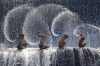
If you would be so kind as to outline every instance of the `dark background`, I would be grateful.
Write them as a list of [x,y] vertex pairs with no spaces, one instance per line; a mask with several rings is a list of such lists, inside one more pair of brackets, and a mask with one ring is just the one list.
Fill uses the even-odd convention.
[[69,9],[71,11],[77,13],[83,22],[95,25],[96,26],[100,27],[100,0],[0,0],[0,43],[4,42],[3,28],[2,24],[3,26],[4,20],[4,19],[8,11],[9,11],[14,7],[24,4],[32,4],[32,5],[37,7],[38,6],[44,4],[49,4],[49,3],[62,5]]

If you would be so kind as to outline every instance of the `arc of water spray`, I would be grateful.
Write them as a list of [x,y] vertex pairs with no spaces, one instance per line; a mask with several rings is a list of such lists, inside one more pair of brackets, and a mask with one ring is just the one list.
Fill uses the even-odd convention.
[[[90,45],[90,36],[88,32],[86,31],[87,36],[85,37],[88,38],[88,41],[85,41],[88,42],[88,45]],[[75,34],[73,35],[79,36],[81,35],[77,35],[75,31],[77,31],[77,29],[75,29],[73,33]],[[86,29],[86,27],[82,25],[81,26]],[[77,28],[80,27],[79,25]]]
[[90,36],[88,32],[85,33],[87,33],[88,41],[89,42],[88,45],[90,45]]

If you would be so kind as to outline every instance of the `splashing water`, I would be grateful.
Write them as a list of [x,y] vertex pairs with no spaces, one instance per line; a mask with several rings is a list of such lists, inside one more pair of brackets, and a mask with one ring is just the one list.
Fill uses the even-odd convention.
[[15,42],[14,41],[16,37],[16,35],[18,35],[22,33],[22,29],[23,23],[28,12],[30,12],[31,9],[34,9],[30,6],[26,5],[21,5],[23,6],[16,7],[7,13],[7,16],[5,17],[4,30],[4,34],[7,40],[11,42]]
[[[41,37],[39,37],[40,34],[47,35],[47,41],[51,40],[50,37],[49,33],[50,35],[48,24],[47,26],[47,22],[46,24],[45,21],[42,16],[38,11],[37,9],[36,9],[32,11],[28,14],[24,23],[23,30],[23,34],[25,35],[25,39],[29,44],[34,45],[38,44],[39,40]],[[46,43],[46,44],[50,44],[48,43],[50,42]]]
[[[15,8],[8,12],[8,13],[5,19],[4,30],[4,34],[7,40],[11,42],[14,42],[16,37],[17,34],[18,36],[21,32],[22,33],[25,35],[25,40],[31,45],[37,45],[39,40],[40,39],[39,34],[43,34],[47,35],[47,39],[45,43],[48,44],[49,44],[52,42],[51,31],[54,36],[59,36],[53,41],[58,42],[57,40],[57,38],[61,37],[58,35],[64,33],[68,34],[69,38],[68,37],[68,42],[67,46],[71,46],[71,47],[63,49],[51,48],[44,50],[43,51],[36,48],[34,49],[28,48],[24,50],[20,51],[18,51],[15,49],[14,48],[10,49],[6,48],[5,50],[5,45],[1,44],[0,47],[0,65],[3,66],[93,66],[91,65],[99,66],[100,58],[100,51],[93,48],[85,48],[81,49],[77,48],[70,48],[73,46],[78,43],[74,43],[79,41],[77,41],[77,36],[79,36],[80,32],[83,33],[83,34],[88,42],[88,46],[95,47],[99,47],[100,29],[97,27],[93,25],[88,24],[84,24],[80,25],[79,21],[82,23],[79,19],[78,15],[72,12],[66,8],[60,5],[52,4],[45,4],[47,5],[42,5],[40,6],[35,9],[33,9],[33,7],[26,5],[20,6]],[[73,35],[74,33],[76,36],[76,37]],[[24,26],[23,24],[24,21]],[[5,44],[7,45],[6,42]],[[74,37],[76,38],[73,38]]]
[[[72,12],[70,10],[66,10],[66,11],[60,13],[57,17],[55,17],[55,19],[53,20],[53,23],[51,28],[52,33],[54,36],[58,36],[59,32],[62,34],[64,33],[67,34],[69,37],[70,42],[69,41],[67,46],[74,46],[72,45],[72,40],[73,40],[73,31],[74,29],[79,24],[78,22],[79,21],[79,19],[76,13],[76,14]],[[71,43],[70,43],[71,42]]]
[[[77,22],[78,17],[73,13],[71,11],[67,10],[68,11],[62,12],[53,20],[52,29],[51,28],[52,34],[55,36],[59,36],[57,35],[59,32],[64,33],[68,33],[70,31],[70,29],[74,29],[75,27],[75,25],[76,27],[78,23]],[[68,32],[67,32],[67,31],[68,31]]]
[[99,47],[100,45],[98,44],[100,44],[99,40],[100,36],[100,28],[97,27],[93,25],[89,24],[83,24],[78,26],[77,26],[73,32],[76,36],[79,36],[79,33],[83,33],[83,35],[86,39],[87,46],[92,47]]
[[94,66],[100,66],[100,59],[99,59],[95,62]]
[[[28,19],[27,17],[24,25],[23,32],[25,35],[26,33],[26,40],[29,44],[34,45],[36,45],[39,39],[39,38],[35,36],[38,35],[38,34],[41,33],[48,35],[49,37],[46,38],[48,39],[49,38],[50,41],[48,43],[48,40],[47,40],[46,44],[49,43],[52,44],[52,40],[51,29],[51,25],[54,18],[62,11],[64,11],[68,9],[63,6],[54,4],[44,4],[46,5],[42,5],[36,8],[36,11],[31,12],[30,14],[33,14],[31,19],[31,15],[30,17],[28,16],[27,15]],[[33,28],[34,29],[29,30],[29,28],[32,28],[29,24],[31,24],[31,22],[32,22],[34,27]],[[39,30],[38,23],[42,25],[41,26]],[[37,21],[38,21],[37,26],[35,26],[37,25],[33,23]],[[44,30],[44,28],[47,28],[47,29]],[[43,25],[44,27],[43,29],[42,27]],[[32,38],[32,34],[34,34],[33,36]],[[32,18],[33,22],[31,21]],[[43,31],[47,30],[46,32]],[[31,27],[28,27],[29,26]]]
[[25,50],[21,51],[17,51],[17,50],[13,48],[14,49],[10,49],[10,48],[3,51],[0,50],[0,65],[3,66],[91,66],[95,64],[99,64],[98,61],[100,57],[99,53],[96,49],[92,48],[86,48],[82,49],[74,48],[68,47],[70,48],[62,49],[52,48],[52,49],[50,48],[46,50],[44,50],[42,51],[36,48],[35,49],[29,48]]
[[49,28],[51,28],[52,22],[55,17],[61,12],[66,10],[68,9],[63,6],[54,4],[44,4],[46,5],[42,5],[37,8],[38,12],[41,13],[42,16],[47,24],[48,24]]
[[[23,29],[23,33],[25,34],[25,38],[28,43],[32,45],[36,45],[38,43],[39,39],[38,37],[39,33],[42,34],[46,34],[48,36],[50,36],[46,38],[50,40],[47,40],[46,44],[51,44],[52,42],[52,37],[49,35],[51,34],[50,29],[50,25],[54,17],[60,12],[66,10],[63,6],[52,4],[45,4],[47,5],[43,5],[37,8],[28,14],[25,21]],[[50,41],[50,42],[47,41],[51,40]]]

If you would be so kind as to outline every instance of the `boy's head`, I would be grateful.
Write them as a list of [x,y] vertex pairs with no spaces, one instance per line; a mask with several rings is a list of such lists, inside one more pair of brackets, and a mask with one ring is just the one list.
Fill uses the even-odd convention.
[[46,38],[46,35],[41,35],[42,38]]
[[24,34],[20,34],[19,37],[24,37]]
[[63,38],[66,39],[68,38],[68,35],[64,34],[63,33]]
[[83,37],[80,39],[85,40],[85,38]]

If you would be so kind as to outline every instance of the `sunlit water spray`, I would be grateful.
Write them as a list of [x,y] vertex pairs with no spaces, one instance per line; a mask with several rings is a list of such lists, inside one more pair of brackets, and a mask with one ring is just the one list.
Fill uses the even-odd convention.
[[99,46],[100,42],[99,40],[100,36],[100,28],[97,27],[93,25],[89,24],[84,24],[80,25],[75,28],[73,33],[77,36],[79,36],[80,33],[83,33],[83,35],[86,39],[87,46],[92,47],[99,47],[100,45]]
[[[76,36],[79,36],[79,34],[77,35],[77,31],[81,32],[80,31],[80,25],[79,21],[81,22],[79,19],[78,15],[72,12],[66,8],[60,5],[52,4],[47,4],[37,7],[39,8],[33,9],[33,7],[24,5],[24,6],[17,7],[12,10],[9,12],[8,13],[5,19],[4,29],[4,33],[6,38],[8,41],[13,42],[15,41],[15,36],[22,32],[24,33],[25,37],[25,40],[31,45],[37,45],[39,40],[40,39],[39,34],[43,34],[47,35],[47,40],[46,44],[50,44],[52,41],[51,31],[54,36],[59,36],[55,39],[54,40],[55,42],[59,42],[55,40],[59,40],[57,38],[62,37],[58,35],[60,34],[58,33],[64,33],[68,34],[69,38],[67,44],[67,46],[77,46],[77,43],[72,40],[74,39],[76,42],[77,40],[78,39],[74,38],[73,37],[73,31],[75,27],[75,33],[74,33]],[[28,48],[24,50],[20,51],[17,50],[13,48],[11,49],[6,48],[1,48],[0,53],[0,65],[3,66],[91,66],[93,65],[100,66],[96,64],[98,64],[100,57],[100,53],[98,48],[98,50],[93,48],[83,48],[83,49],[68,47],[64,49],[60,49],[52,47],[50,48],[45,50],[41,50],[36,48]],[[86,37],[89,36],[91,40],[90,39],[91,46],[95,47],[99,46],[99,28],[92,25],[86,24],[88,25],[81,25],[85,27],[87,27],[82,29],[84,31],[82,32],[86,34]],[[96,40],[98,43],[95,43],[95,45],[92,44],[93,41],[93,44]],[[4,47],[6,45],[1,45],[1,47]],[[84,30],[86,29],[87,31],[85,32]],[[18,24],[19,26],[15,25]],[[24,21],[24,26],[23,24]],[[94,36],[94,32],[95,34]],[[12,25],[14,26],[11,26]],[[22,30],[23,28],[23,31]],[[96,38],[93,38],[94,37]]]
[[[79,19],[78,15],[74,13],[69,10],[66,10],[66,11],[59,13],[59,15],[58,16],[54,18],[53,23],[51,27],[52,34],[55,36],[60,36],[59,35],[59,33],[64,34],[64,33],[68,35],[69,36],[68,40],[67,44],[68,42],[67,46],[76,46],[74,45],[75,43],[73,45],[73,31],[75,27],[79,25]],[[58,38],[59,37],[57,37],[57,38]]]
[[60,12],[65,11],[68,9],[64,7],[65,6],[54,4],[44,4],[46,5],[42,5],[37,8],[37,10],[40,14],[41,13],[42,16],[47,24],[48,24],[49,28],[51,28],[52,22],[53,20]]
[[3,66],[91,66],[97,64],[98,64],[100,57],[99,50],[92,48],[85,48],[83,49],[75,48],[68,47],[64,49],[52,48],[51,48],[41,51],[40,49],[36,48],[28,48],[24,50],[20,51],[16,50],[16,47],[14,50],[14,48],[12,49],[8,48],[10,49],[6,49],[3,51],[0,50],[0,65]]
[[6,18],[5,16],[4,30],[4,34],[6,39],[11,42],[15,42],[13,41],[16,39],[16,35],[18,35],[22,33],[22,29],[23,23],[25,19],[28,12],[30,12],[31,9],[34,9],[30,6],[26,5],[21,5],[23,6],[16,7],[12,9],[12,10],[8,12]]
[[[29,13],[28,14],[25,20],[23,28],[23,34],[25,35],[25,39],[29,44],[33,45],[37,45],[41,37],[38,36],[40,35],[47,35],[47,41],[51,41],[50,40],[50,33],[49,28],[47,24],[46,22],[45,24],[45,21],[42,16],[38,11],[39,10],[35,9]],[[48,43],[49,43],[50,42],[48,42]]]
[[[48,43],[52,44],[52,40],[51,29],[51,25],[54,18],[62,11],[68,10],[66,9],[68,8],[64,8],[64,6],[53,4],[45,4],[47,5],[42,5],[37,8],[29,13],[26,18],[23,29],[23,33],[25,34],[25,38],[28,43],[29,41],[29,44],[34,45],[39,44],[37,43],[39,40],[38,34],[39,36],[39,34],[43,34],[48,36],[50,36],[46,38],[49,39],[49,42],[46,42],[46,45]],[[50,46],[52,46],[51,44]]]

